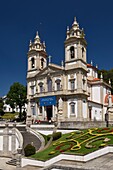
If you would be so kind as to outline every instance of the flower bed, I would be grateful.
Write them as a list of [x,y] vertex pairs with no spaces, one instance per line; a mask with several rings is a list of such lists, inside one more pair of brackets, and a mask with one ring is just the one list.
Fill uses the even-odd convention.
[[42,160],[42,157],[44,161],[45,160],[49,159],[55,156],[61,154],[59,153],[64,153],[64,152],[72,154],[80,154],[84,155],[97,150],[103,147],[105,147],[109,145],[113,144],[113,128],[92,128],[94,129],[89,129],[77,132],[74,132],[67,134],[62,135],[62,137],[54,142],[53,142],[51,146],[42,152],[41,153],[37,153],[37,158]]

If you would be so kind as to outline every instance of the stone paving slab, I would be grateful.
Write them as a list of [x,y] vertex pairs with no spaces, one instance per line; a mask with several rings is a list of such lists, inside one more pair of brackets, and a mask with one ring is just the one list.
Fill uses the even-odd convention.
[[0,158],[0,170],[16,170],[16,167],[11,165],[6,164],[7,161],[11,160],[11,158],[1,157]]

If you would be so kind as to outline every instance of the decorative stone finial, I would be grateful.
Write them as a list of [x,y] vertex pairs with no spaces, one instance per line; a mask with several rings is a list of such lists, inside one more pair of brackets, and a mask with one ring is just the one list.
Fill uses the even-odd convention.
[[103,75],[101,71],[100,79],[103,80]]
[[109,85],[111,85],[111,80],[109,78]]
[[67,26],[67,33],[69,30],[69,26]]
[[78,24],[76,20],[76,17],[74,17],[74,21],[72,25],[72,26],[75,25],[77,26]]
[[74,17],[74,21],[76,22],[76,17]]
[[93,64],[92,59],[91,61],[91,67]]
[[32,44],[32,41],[30,40],[29,46],[33,45]]
[[43,41],[44,48],[46,46],[45,43],[45,41]]
[[96,68],[98,68],[98,65],[96,63]]
[[37,43],[40,43],[40,38],[37,30],[36,35],[34,41],[35,45]]
[[64,67],[64,61],[62,59],[61,64],[61,66]]
[[51,58],[53,57],[49,55],[48,57],[49,59],[49,63],[51,63]]
[[38,32],[37,30],[36,35],[36,37],[39,37]]

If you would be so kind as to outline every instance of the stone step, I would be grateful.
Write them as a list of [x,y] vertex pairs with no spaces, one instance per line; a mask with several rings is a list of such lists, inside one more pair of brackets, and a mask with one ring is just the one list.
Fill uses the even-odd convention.
[[9,161],[5,163],[11,165],[16,166],[16,161],[18,160],[14,159],[12,159]]
[[26,145],[31,144],[33,144],[33,147],[34,145],[37,151],[39,148],[40,148],[41,144],[40,140],[34,135],[32,133],[28,132],[27,132],[25,127],[17,127],[17,128],[21,133],[23,137],[23,148],[22,153],[24,156],[24,147],[25,149]]

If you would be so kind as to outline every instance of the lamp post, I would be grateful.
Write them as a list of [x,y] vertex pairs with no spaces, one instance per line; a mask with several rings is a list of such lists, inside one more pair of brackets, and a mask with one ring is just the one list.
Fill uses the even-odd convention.
[[105,115],[106,127],[110,126],[109,125],[109,118],[108,109],[107,112],[106,111]]

